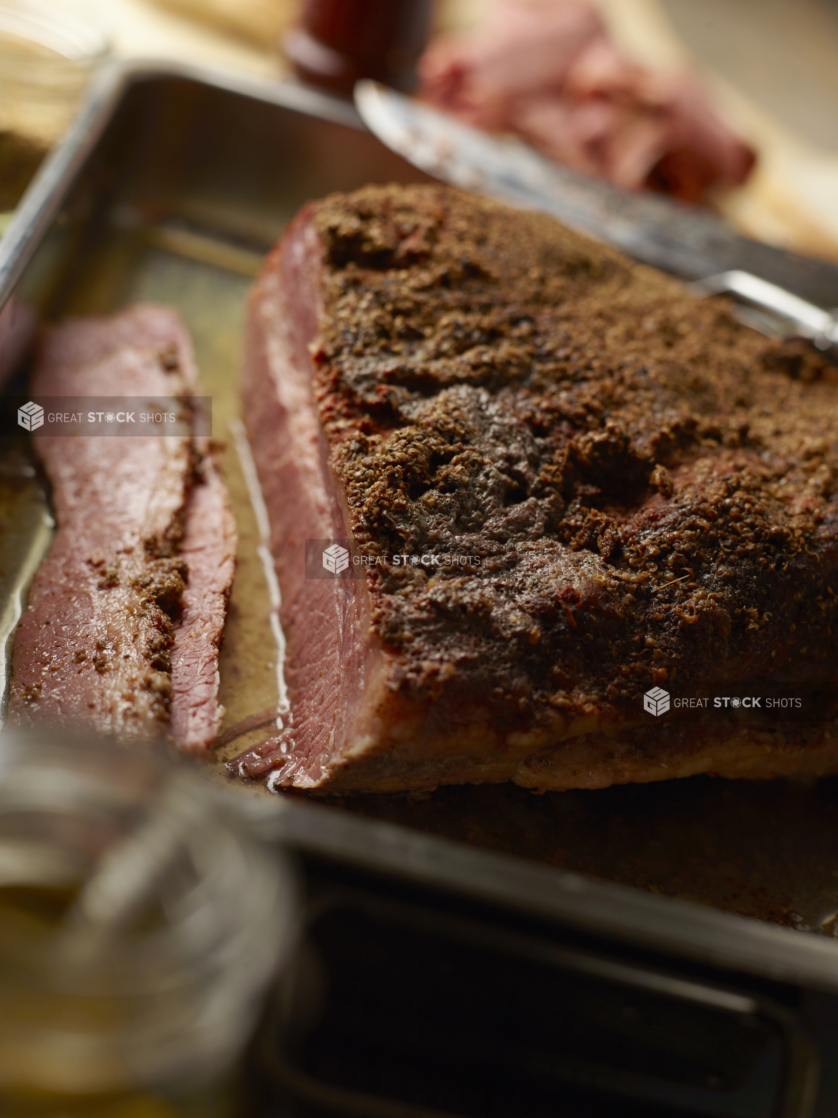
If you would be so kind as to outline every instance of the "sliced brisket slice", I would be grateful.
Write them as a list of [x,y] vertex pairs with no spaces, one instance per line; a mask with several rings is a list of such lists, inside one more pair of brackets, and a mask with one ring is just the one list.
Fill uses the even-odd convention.
[[[740,777],[838,770],[838,736],[826,696],[834,689],[838,604],[838,505],[836,501],[838,405],[834,373],[810,347],[769,341],[735,322],[722,303],[692,299],[679,284],[561,227],[553,220],[437,186],[372,187],[305,207],[267,262],[250,301],[243,386],[245,417],[269,513],[286,636],[294,736],[240,762],[244,773],[274,768],[272,783],[329,791],[423,789],[450,782],[511,780],[535,789],[590,787],[709,771]],[[659,686],[676,698],[759,692],[784,678],[809,689],[807,720],[798,723],[775,713],[646,713],[642,695]],[[306,579],[305,539],[348,539],[368,563],[360,578]]]
[[210,457],[202,460],[201,475],[193,489],[187,511],[179,554],[188,571],[188,580],[183,592],[182,613],[175,626],[170,656],[173,693],[170,714],[169,735],[183,748],[196,751],[207,749],[216,737],[223,711],[218,702],[219,683],[218,654],[236,562],[236,528],[227,492]]
[[[234,565],[236,535],[227,497],[204,439],[192,437],[36,437],[36,446],[50,480],[57,523],[56,540],[33,581],[28,607],[16,632],[9,718],[20,722],[48,719],[122,736],[149,737],[168,729],[181,748],[202,749],[210,745],[219,724],[217,653]],[[162,306],[138,305],[112,317],[70,320],[50,331],[43,344],[32,383],[34,396],[194,396],[199,385],[189,336],[175,314]]]

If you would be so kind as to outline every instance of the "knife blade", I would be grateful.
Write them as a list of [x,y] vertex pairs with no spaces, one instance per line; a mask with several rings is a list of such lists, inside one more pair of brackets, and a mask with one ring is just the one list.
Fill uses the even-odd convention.
[[721,273],[744,270],[822,308],[838,307],[838,265],[750,239],[736,232],[724,219],[711,212],[652,193],[631,192],[553,163],[521,140],[491,135],[469,126],[417,100],[366,79],[355,86],[355,104],[366,126],[386,145],[414,165],[437,179],[526,207],[546,211],[564,223],[622,251],[629,256],[687,280],[697,280]]

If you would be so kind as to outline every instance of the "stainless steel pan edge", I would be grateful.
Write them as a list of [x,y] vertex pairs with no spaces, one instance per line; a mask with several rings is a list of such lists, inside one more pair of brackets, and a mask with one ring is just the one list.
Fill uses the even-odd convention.
[[[838,943],[826,938],[806,935],[687,902],[595,880],[389,824],[347,815],[315,801],[305,804],[281,797],[242,801],[275,840],[322,857],[475,899],[715,966],[838,994]],[[68,133],[40,170],[0,246],[0,307],[6,302],[61,209],[75,181],[126,93],[136,84],[166,78],[183,78],[357,128],[358,118],[351,106],[310,90],[281,83],[255,82],[194,67],[131,63],[109,66],[94,79],[87,99]]]
[[183,78],[360,129],[364,127],[355,108],[348,102],[290,82],[248,79],[232,72],[179,64],[162,64],[152,61],[133,60],[107,63],[92,78],[82,104],[64,136],[47,157],[29,186],[0,244],[0,310],[6,302],[70,190],[79,172],[94,149],[118,106],[131,86],[161,78]]
[[380,821],[363,819],[326,808],[314,801],[304,804],[278,796],[277,802],[248,801],[253,821],[267,837],[318,856],[553,921],[704,964],[838,994],[838,945],[830,939],[806,934],[685,901],[585,877],[505,855],[475,849],[466,845]]

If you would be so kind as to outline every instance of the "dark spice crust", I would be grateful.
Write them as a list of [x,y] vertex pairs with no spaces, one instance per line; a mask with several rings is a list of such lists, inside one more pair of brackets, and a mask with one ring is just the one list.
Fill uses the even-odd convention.
[[[71,579],[76,591],[96,596],[97,614],[108,617],[107,637],[96,637],[92,620],[73,635],[72,661],[80,674],[93,670],[100,676],[115,677],[114,687],[124,695],[133,692],[134,706],[122,713],[121,732],[146,734],[150,720],[167,723],[172,695],[171,654],[175,626],[181,614],[188,572],[185,560],[170,555],[172,539],[181,533],[177,526],[162,537],[150,536],[139,546],[121,550],[108,561],[97,551],[85,558],[83,569]],[[29,674],[37,678],[14,692],[20,708],[36,716],[41,699],[51,699],[50,676],[63,668],[69,652],[51,617],[41,622],[40,629],[57,633],[54,648],[47,641],[26,665]],[[138,676],[134,660],[125,668],[125,652],[134,645],[145,667]]]
[[838,586],[835,488],[838,372],[806,344],[770,342],[734,321],[723,301],[692,299],[678,283],[566,229],[547,216],[521,212],[441,186],[391,186],[331,197],[315,206],[314,223],[324,247],[322,336],[315,352],[316,393],[334,472],[345,486],[350,532],[367,555],[440,553],[478,556],[479,565],[424,568],[381,562],[370,576],[375,631],[401,658],[392,685],[421,700],[451,688],[484,695],[512,720],[538,721],[554,710],[571,716],[614,713],[652,684],[672,685],[682,694],[827,658],[834,653]]

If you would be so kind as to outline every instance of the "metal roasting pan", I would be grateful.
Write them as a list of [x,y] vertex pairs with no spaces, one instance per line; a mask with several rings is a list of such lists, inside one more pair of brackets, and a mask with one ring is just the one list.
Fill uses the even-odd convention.
[[[218,763],[207,770],[229,790],[243,793],[267,834],[299,850],[313,895],[342,911],[372,905],[402,904],[393,921],[430,921],[453,939],[529,958],[630,989],[651,989],[684,1005],[769,1021],[781,1037],[783,1071],[772,1115],[838,1114],[838,1054],[838,969],[838,783],[736,782],[701,777],[666,783],[534,796],[513,786],[452,787],[427,796],[359,797],[341,800],[269,795],[262,785],[242,786]],[[106,313],[141,298],[175,305],[192,331],[205,390],[213,397],[213,433],[225,442],[224,466],[241,532],[239,562],[221,660],[222,700],[227,710],[221,762],[266,736],[265,727],[238,732],[247,718],[277,706],[277,649],[268,621],[270,599],[259,551],[259,531],[243,468],[236,388],[245,297],[265,253],[305,200],[372,182],[426,180],[364,129],[351,105],[298,85],[258,82],[188,67],[116,64],[100,72],[73,127],[41,168],[0,245],[0,372],[7,392],[20,391],[32,325],[71,314]],[[26,586],[49,542],[52,522],[25,436],[0,446],[0,644],[6,672]],[[321,1096],[301,1072],[293,1072],[292,1086],[320,1113],[390,1113]]]

